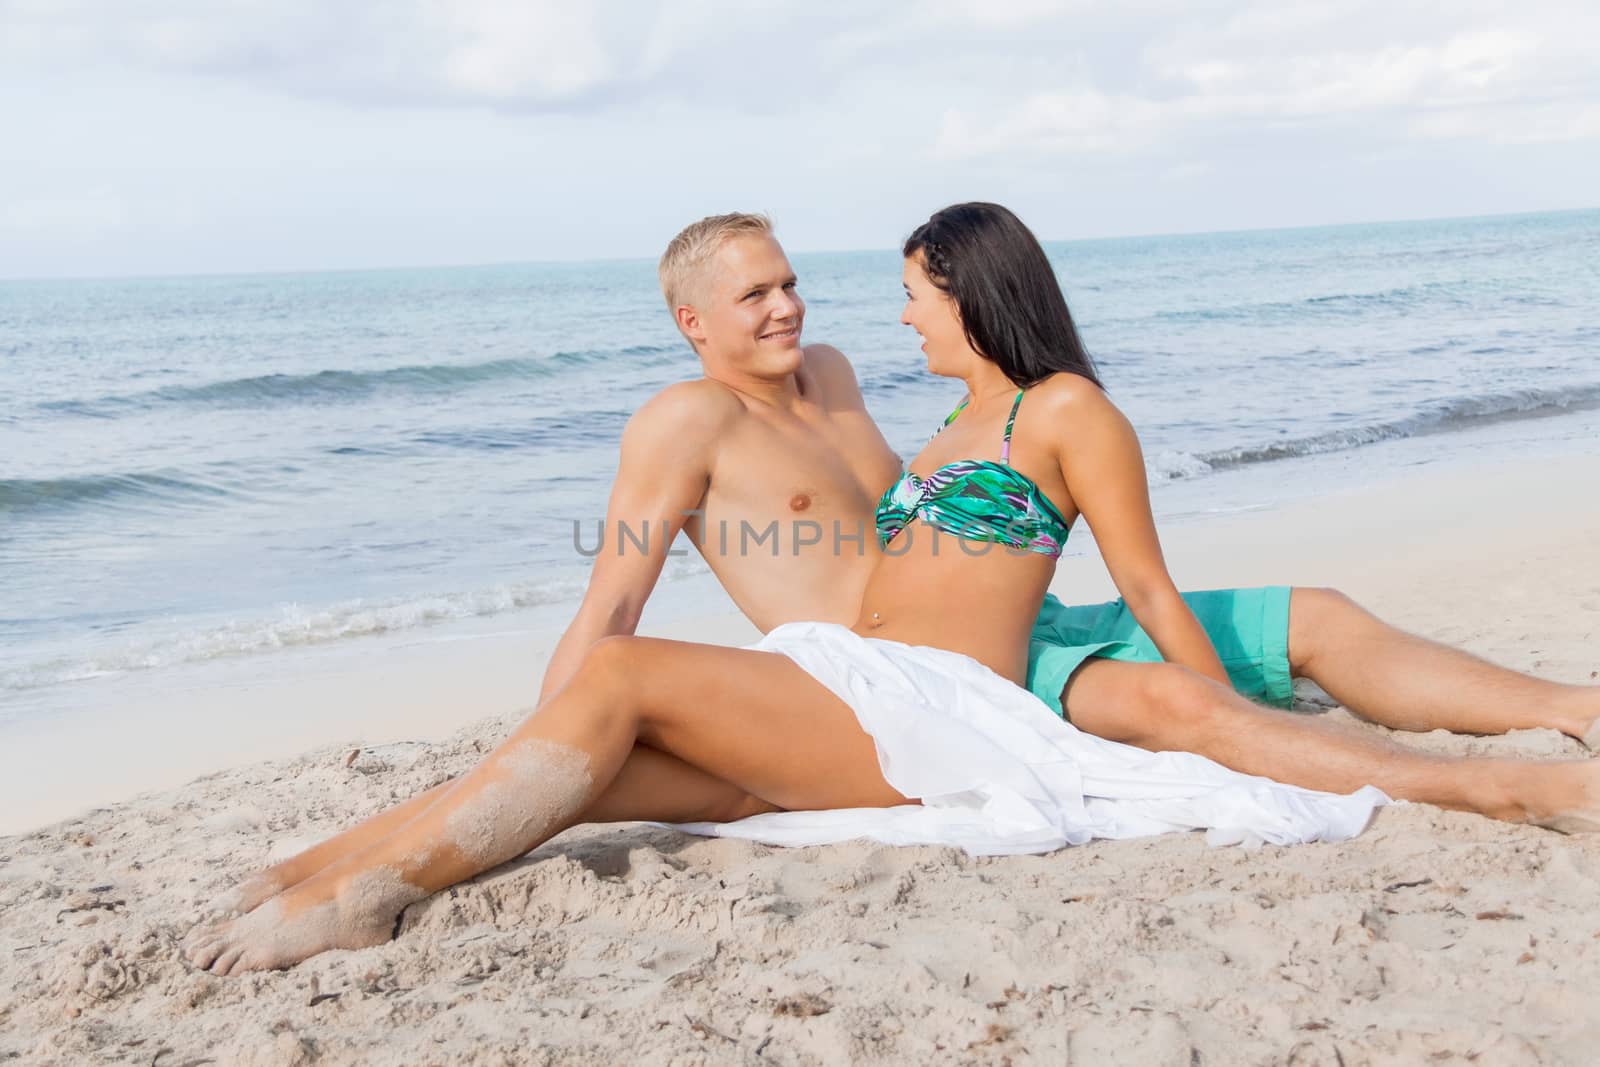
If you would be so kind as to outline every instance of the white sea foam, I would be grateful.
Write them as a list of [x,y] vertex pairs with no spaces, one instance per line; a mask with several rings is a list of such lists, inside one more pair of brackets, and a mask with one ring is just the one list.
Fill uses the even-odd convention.
[[[55,655],[0,671],[0,691],[33,689],[133,671],[150,670],[420,629],[432,626],[579,600],[586,584],[586,575],[576,574],[571,577],[534,582],[504,584],[476,590],[386,601],[355,599],[322,606],[283,603],[261,618],[230,620],[208,628],[143,636],[107,646],[89,655]],[[707,566],[698,556],[671,558],[663,569],[660,581],[670,583],[707,573]]]
[[208,629],[164,634],[130,640],[86,657],[62,656],[31,663],[0,673],[0,689],[21,690],[115,674],[328,643],[412,629],[468,618],[487,616],[573,599],[581,594],[583,581],[575,579],[534,584],[510,584],[474,591],[383,602],[352,600],[316,608],[295,604],[280,605],[270,617],[230,621]]

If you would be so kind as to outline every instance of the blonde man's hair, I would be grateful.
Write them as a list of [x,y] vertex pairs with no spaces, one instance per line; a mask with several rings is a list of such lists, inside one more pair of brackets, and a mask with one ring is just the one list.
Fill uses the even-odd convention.
[[677,307],[689,301],[688,294],[695,290],[709,262],[724,243],[734,237],[772,234],[772,221],[765,214],[731,213],[707,217],[686,227],[671,240],[659,262],[658,275],[662,291],[670,311],[675,312]]

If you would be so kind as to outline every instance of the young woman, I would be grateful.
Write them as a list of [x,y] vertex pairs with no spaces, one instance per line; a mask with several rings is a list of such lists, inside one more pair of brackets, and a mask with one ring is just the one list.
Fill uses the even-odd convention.
[[1136,436],[1100,388],[1043,249],[1016,217],[996,205],[966,203],[935,214],[905,245],[906,323],[916,328],[932,372],[965,381],[968,397],[880,503],[877,518],[882,551],[854,626],[799,622],[778,627],[748,650],[637,638],[609,638],[594,646],[572,680],[471,771],[247,882],[232,903],[242,916],[194,930],[184,948],[191,962],[220,974],[284,966],[326,949],[363,947],[386,940],[406,905],[517,856],[577,822],[653,820],[784,844],[808,844],[866,836],[893,843],[955,843],[975,853],[1039,852],[1087,840],[1207,826],[1229,839],[1253,837],[1279,842],[1344,838],[1359,832],[1384,796],[1373,788],[1338,797],[1244,776],[1190,753],[1153,753],[1082,734],[1024,689],[1030,631],[1071,525],[1080,514],[1092,522],[1118,586],[1164,657],[1217,679],[1226,678],[1209,641],[1166,573],[1153,525]]

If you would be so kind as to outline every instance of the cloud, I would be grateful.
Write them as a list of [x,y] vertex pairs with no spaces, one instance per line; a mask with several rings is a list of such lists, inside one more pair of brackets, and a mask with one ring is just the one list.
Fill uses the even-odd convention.
[[[732,113],[775,113],[838,100],[854,108],[888,96],[921,106],[907,116],[932,130],[934,157],[948,161],[1011,153],[1123,155],[1153,150],[1175,138],[1249,123],[1274,128],[1358,117],[1384,136],[1522,136],[1517,100],[1539,100],[1542,138],[1588,138],[1587,107],[1600,93],[1587,43],[1600,34],[1600,17],[1587,3],[1525,4],[1463,0],[1444,10],[1412,0],[1280,3],[1275,0],[1134,0],[1118,5],[1076,0],[930,0],[912,15],[888,0],[812,5],[764,5],[732,0],[624,0],[600,5],[554,0],[172,0],[153,9],[106,0],[0,0],[0,65],[66,71],[116,66],[169,75],[203,75],[297,97],[382,106],[478,107],[511,112],[575,113],[677,104]],[[1485,107],[1494,119],[1450,114]]]
[[922,9],[923,16],[958,25],[964,23],[979,26],[1009,28],[1031,27],[1039,23],[1060,19],[1076,11],[1092,7],[1089,3],[1054,0],[933,0]]
[[0,151],[0,273],[103,272],[636,254],[694,214],[754,203],[791,220],[796,244],[847,246],[895,238],[904,207],[980,197],[1019,203],[1051,233],[1113,232],[1592,205],[1594,160],[1600,149],[1600,66],[1590,57],[1600,18],[1592,0],[1216,0],[959,0],[756,3],[740,0],[182,0],[0,0],[0,82],[12,102]]
[[621,26],[624,33],[607,38],[594,21],[595,6],[567,3],[510,5],[454,0],[436,0],[421,6],[428,28],[439,34],[444,47],[434,60],[437,77],[452,90],[471,97],[499,100],[527,97],[537,100],[573,99],[630,75],[622,64],[632,60],[635,73],[643,70],[637,62],[640,43],[637,25],[626,19]]
[[1532,13],[1502,6],[1491,21],[1472,7],[1431,22],[1383,15],[1387,8],[1358,11],[1313,4],[1301,6],[1238,5],[1234,15],[1209,26],[1182,19],[1151,35],[1121,89],[1104,88],[1105,77],[1085,77],[1083,64],[1054,85],[978,107],[951,107],[943,113],[934,149],[937,158],[952,161],[1016,154],[1113,157],[1178,148],[1196,139],[1250,129],[1262,132],[1361,124],[1367,137],[1379,140],[1464,138],[1500,143],[1591,139],[1595,136],[1594,115],[1600,82],[1586,45],[1600,29],[1600,19],[1575,7],[1556,18],[1547,8]]
[[884,15],[888,0],[874,0],[834,13],[802,8],[767,9],[731,0],[661,0],[584,4],[563,0],[343,0],[335,4],[314,0],[176,0],[156,11],[107,0],[0,0],[0,63],[12,69],[91,69],[117,65],[148,73],[209,76],[303,97],[376,105],[472,106],[557,112],[668,98],[746,100],[762,95],[785,96],[804,83],[813,94],[829,83],[819,78],[837,58],[831,42]]
[[1535,101],[1528,103],[1453,110],[1415,116],[1407,128],[1418,138],[1443,141],[1467,141],[1506,146],[1568,143],[1586,141],[1600,141],[1600,103]]
[[958,108],[944,112],[933,149],[936,158],[955,161],[1016,151],[1046,154],[1088,153],[1100,156],[1131,154],[1149,148],[1159,131],[1175,117],[1172,107],[1157,102],[1129,96],[1110,96],[1087,86],[1075,90],[1038,93],[1005,108],[1001,116],[982,115]]
[[14,238],[38,234],[46,234],[68,239],[80,239],[98,236],[126,225],[128,221],[126,204],[119,193],[107,187],[99,187],[74,193],[66,192],[50,195],[8,200],[0,206],[0,232],[10,233]]
[[399,4],[240,0],[168,3],[153,15],[142,7],[84,0],[0,4],[0,56],[13,68],[31,63],[57,69],[91,69],[114,65],[157,74],[203,75],[296,95],[362,104],[507,105],[561,110],[650,79],[649,40],[662,6],[641,4],[634,18],[607,17],[611,7],[544,0],[412,0]]

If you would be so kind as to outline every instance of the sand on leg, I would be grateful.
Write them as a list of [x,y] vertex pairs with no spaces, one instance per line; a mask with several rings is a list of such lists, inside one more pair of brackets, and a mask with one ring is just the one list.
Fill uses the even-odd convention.
[[1314,681],[1354,714],[1393,729],[1421,732],[1437,729],[1476,734],[1500,734],[1514,729],[1553,728],[1581,740],[1590,748],[1600,748],[1600,686],[1571,685],[1540,679],[1487,662],[1464,651],[1414,635],[1382,621],[1336,589],[1296,587],[1291,590],[1288,650],[1292,674]]
[[1600,762],[1589,760],[1539,760],[1444,757],[1425,753],[1353,729],[1256,705],[1222,684],[1177,665],[1091,659],[1071,677],[1061,697],[1073,725],[1100,736],[1156,751],[1196,752],[1234,770],[1302,787],[1344,794],[1370,784],[1394,797],[1479,813],[1496,819],[1533,823],[1568,832],[1600,830]]
[[213,903],[210,912],[224,916],[246,914],[279,892],[308,878],[340,858],[370,845],[416,817],[443,794],[453,783],[453,779],[435,786],[416,796],[376,814],[322,842],[252,875]]
[[[615,779],[583,815],[581,822],[633,821],[646,818],[673,821],[711,820],[728,821],[774,809],[738,788],[667,753],[637,744]],[[227,917],[247,913],[282,891],[301,882],[343,858],[368,847],[407,824],[444,795],[457,779],[452,779],[370,817],[328,839],[247,878],[212,906],[211,912]]]
[[[190,962],[219,974],[286,966],[325,949],[363,947],[388,939],[399,911],[417,900],[515,857],[582,819],[621,771],[637,742],[675,756],[743,792],[745,800],[721,793],[712,812],[686,812],[680,799],[637,797],[613,811],[631,818],[720,817],[733,806],[758,810],[882,806],[907,802],[882,779],[874,746],[849,708],[787,658],[771,653],[635,638],[608,638],[593,646],[572,682],[515,730],[507,740],[411,820],[362,850],[339,860],[239,919],[209,929],[185,946]],[[653,679],[645,691],[632,682],[639,676]]]

